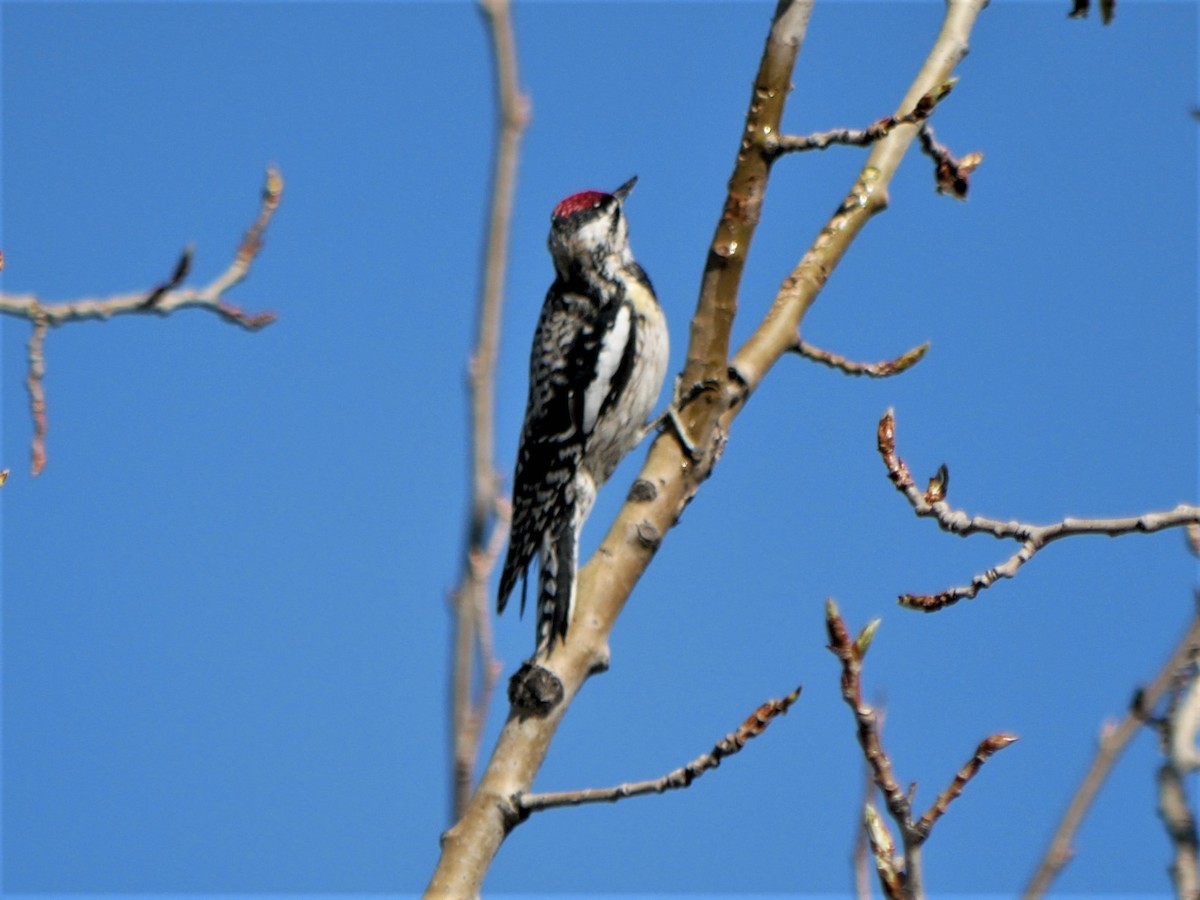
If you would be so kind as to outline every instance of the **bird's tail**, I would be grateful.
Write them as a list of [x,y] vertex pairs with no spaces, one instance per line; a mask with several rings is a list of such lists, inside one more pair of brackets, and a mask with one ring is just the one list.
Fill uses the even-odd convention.
[[557,639],[565,639],[573,609],[576,593],[577,547],[577,530],[572,517],[564,517],[564,521],[545,535],[539,559],[537,650],[545,646],[547,652],[552,650]]

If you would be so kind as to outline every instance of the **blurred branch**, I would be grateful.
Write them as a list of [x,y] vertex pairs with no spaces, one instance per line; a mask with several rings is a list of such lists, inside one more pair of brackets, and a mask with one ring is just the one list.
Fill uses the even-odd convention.
[[906,899],[923,897],[921,849],[936,823],[988,759],[1017,740],[1013,735],[998,733],[982,740],[972,756],[922,816],[914,821],[912,810],[916,784],[903,791],[896,779],[890,758],[882,746],[878,712],[863,701],[861,678],[862,664],[880,621],[874,619],[853,640],[835,604],[831,599],[826,602],[826,625],[830,650],[841,663],[841,690],[843,699],[853,712],[857,728],[857,738],[875,785],[883,795],[889,814],[900,831],[903,859],[896,859],[894,839],[870,803],[865,808],[865,826],[885,896]]
[[[504,837],[519,820],[511,798],[527,794],[565,712],[587,678],[609,666],[609,634],[641,574],[719,459],[732,422],[769,369],[795,346],[800,323],[825,282],[869,219],[887,206],[887,187],[916,136],[916,125],[899,125],[875,143],[851,191],[780,289],[749,341],[730,358],[730,339],[743,269],[761,210],[772,159],[766,138],[778,132],[793,69],[807,30],[812,0],[779,0],[753,86],[724,206],[708,250],[681,383],[686,401],[674,409],[683,441],[666,432],[654,441],[640,475],[597,552],[581,570],[570,642],[562,642],[509,692],[522,702],[513,706],[480,782],[459,822],[443,835],[441,857],[427,889],[431,895],[476,895]],[[924,96],[946,82],[967,50],[967,38],[985,0],[948,0],[940,32],[919,72],[898,106],[899,116],[909,113]]]
[[943,464],[924,492],[918,489],[906,464],[896,454],[894,412],[889,409],[880,421],[877,432],[878,449],[894,485],[910,502],[917,516],[934,518],[942,530],[963,537],[981,533],[1021,543],[1020,549],[1004,562],[975,576],[969,585],[953,587],[938,593],[921,595],[905,594],[898,597],[901,605],[927,612],[936,611],[964,599],[972,598],[1001,578],[1013,578],[1021,566],[1047,545],[1059,539],[1090,534],[1114,537],[1132,533],[1151,533],[1166,529],[1187,527],[1200,522],[1200,507],[1182,504],[1169,511],[1145,513],[1137,516],[1101,519],[1068,518],[1046,525],[1036,525],[1015,521],[1003,521],[977,516],[972,517],[949,506],[945,500],[949,472]]
[[119,314],[150,313],[164,316],[183,308],[201,308],[214,312],[226,320],[250,330],[257,330],[276,321],[272,313],[249,314],[225,300],[224,294],[246,278],[253,262],[263,244],[263,235],[282,198],[283,182],[278,169],[268,168],[259,215],[246,233],[229,267],[204,288],[183,288],[178,285],[190,268],[192,248],[185,248],[175,266],[173,275],[165,282],[147,291],[55,303],[44,303],[34,295],[0,293],[0,313],[28,319],[33,323],[42,317],[50,327],[74,321],[90,319],[106,320]]
[[[881,849],[876,851],[871,843],[872,822],[869,826],[865,820],[856,825],[851,859],[856,900],[871,900],[870,873],[871,863],[868,858],[869,850],[876,861],[885,852]],[[867,816],[876,815],[873,803],[876,791],[876,787],[871,766],[864,761],[861,805]],[[875,726],[877,734],[881,735],[884,724],[885,713],[881,703],[875,705]]]
[[1157,726],[1163,751],[1166,757],[1158,772],[1158,809],[1172,847],[1172,860],[1169,870],[1178,898],[1200,898],[1200,838],[1197,833],[1196,818],[1188,800],[1185,779],[1200,767],[1197,739],[1200,732],[1200,674],[1196,665],[1200,644],[1199,639],[1184,660],[1177,660],[1165,715],[1151,722]]
[[191,268],[192,246],[185,248],[168,279],[148,291],[56,303],[43,303],[36,295],[0,293],[0,313],[29,320],[34,326],[29,345],[29,366],[26,382],[34,427],[31,450],[31,472],[35,477],[45,468],[47,421],[43,380],[45,372],[44,346],[49,327],[90,319],[106,320],[117,315],[150,313],[165,316],[177,310],[192,307],[210,310],[227,321],[253,331],[273,323],[275,316],[268,312],[252,315],[226,301],[224,295],[248,275],[251,265],[263,245],[263,235],[282,197],[283,181],[277,169],[269,167],[267,173],[259,214],[243,238],[229,267],[205,287],[188,289],[181,286]]
[[[454,647],[451,676],[452,786],[452,820],[456,820],[464,813],[474,780],[482,730],[502,667],[493,650],[488,582],[508,533],[509,509],[500,492],[500,478],[494,465],[495,373],[518,156],[520,138],[530,118],[529,99],[520,91],[514,35],[508,0],[481,0],[480,7],[488,28],[494,59],[498,109],[498,129],[475,347],[469,365],[471,457],[471,504],[467,513],[465,554],[461,579],[453,593]],[[480,671],[477,691],[476,660]]]
[[1190,899],[1200,896],[1200,875],[1197,868],[1197,834],[1195,818],[1189,806],[1183,775],[1169,760],[1159,768],[1157,778],[1159,793],[1159,813],[1164,823],[1173,849],[1172,861],[1169,869],[1177,897]]
[[1147,722],[1148,714],[1178,681],[1179,673],[1193,662],[1200,651],[1200,614],[1193,616],[1181,640],[1148,686],[1137,690],[1126,716],[1117,725],[1107,725],[1101,730],[1096,754],[1091,765],[1072,798],[1043,856],[1026,887],[1023,897],[1032,900],[1043,896],[1053,881],[1072,857],[1074,838],[1087,812],[1114,765],[1138,729]]
[[1181,689],[1172,708],[1161,724],[1168,757],[1158,770],[1159,811],[1172,847],[1172,861],[1169,868],[1178,898],[1200,898],[1200,869],[1197,857],[1200,847],[1195,816],[1189,805],[1184,779],[1199,766],[1196,745],[1198,727],[1200,723],[1200,679],[1193,666],[1185,689]]
[[798,338],[792,351],[798,355],[853,376],[860,376],[864,375],[877,378],[888,377],[899,374],[909,369],[922,359],[931,345],[926,342],[907,351],[897,358],[871,363],[856,362],[834,353],[814,346]]
[[722,760],[739,752],[748,741],[762,734],[777,716],[785,714],[801,693],[801,686],[782,698],[768,700],[757,708],[736,730],[716,743],[711,751],[656,779],[626,783],[606,788],[549,793],[519,795],[513,798],[513,805],[522,820],[534,812],[559,807],[601,802],[615,802],[626,798],[688,787],[704,773],[719,766]]
[[25,383],[29,395],[33,432],[31,443],[31,474],[36,477],[43,471],[47,460],[46,449],[47,422],[45,392],[43,379],[45,374],[44,345],[48,330],[48,324],[45,316],[34,316],[33,326],[28,345],[28,369]]

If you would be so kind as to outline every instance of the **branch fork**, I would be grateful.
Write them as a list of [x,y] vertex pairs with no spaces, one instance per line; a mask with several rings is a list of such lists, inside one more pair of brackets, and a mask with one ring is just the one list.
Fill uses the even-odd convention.
[[855,719],[859,744],[875,785],[883,796],[888,813],[899,830],[903,852],[897,856],[896,844],[886,823],[871,803],[864,804],[864,824],[882,887],[889,898],[923,898],[921,848],[935,825],[991,756],[1015,742],[1016,736],[1004,733],[992,735],[979,743],[973,754],[924,814],[914,820],[915,783],[903,791],[896,779],[890,758],[882,746],[878,712],[862,700],[862,664],[879,625],[878,618],[870,623],[853,639],[836,605],[830,598],[826,603],[826,625],[830,650],[841,664],[841,692]]
[[44,343],[50,327],[91,319],[106,320],[117,315],[151,313],[166,316],[179,309],[194,307],[210,310],[228,322],[254,332],[276,321],[273,312],[250,314],[225,300],[225,293],[245,279],[264,242],[264,234],[282,198],[283,181],[278,169],[270,167],[267,172],[258,215],[244,236],[229,267],[206,287],[189,289],[182,286],[192,267],[193,245],[185,247],[168,278],[148,291],[48,304],[33,294],[17,295],[0,293],[0,313],[26,319],[32,323],[33,330],[28,346],[28,370],[26,380],[33,426],[31,446],[31,472],[34,477],[43,471],[47,461],[46,443],[47,431],[46,399],[43,381],[45,373]]
[[1002,578],[1013,578],[1021,567],[1046,546],[1059,539],[1087,534],[1099,534],[1114,537],[1132,533],[1151,533],[1170,528],[1191,528],[1200,524],[1200,506],[1181,504],[1171,510],[1118,518],[1096,519],[1068,517],[1050,524],[1038,525],[1016,521],[1002,521],[979,516],[968,516],[965,512],[953,509],[946,501],[949,473],[946,464],[942,464],[924,492],[918,489],[907,465],[896,453],[894,412],[889,408],[880,420],[877,430],[877,446],[891,481],[909,502],[918,517],[933,518],[942,530],[963,537],[981,533],[1020,543],[1019,549],[1005,561],[974,576],[969,584],[949,588],[934,594],[904,594],[899,597],[900,605],[928,612],[937,611],[965,599],[970,599]]

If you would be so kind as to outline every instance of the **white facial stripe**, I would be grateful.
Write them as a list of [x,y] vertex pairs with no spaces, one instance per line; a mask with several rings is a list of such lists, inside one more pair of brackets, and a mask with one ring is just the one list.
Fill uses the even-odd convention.
[[601,246],[607,242],[611,223],[610,217],[605,216],[599,216],[580,226],[572,242],[582,251]]
[[609,392],[612,381],[622,360],[631,330],[631,314],[628,305],[622,304],[618,310],[611,329],[602,342],[597,362],[597,373],[595,378],[589,385],[584,396],[584,414],[583,429],[585,434],[590,434],[594,427],[602,405]]

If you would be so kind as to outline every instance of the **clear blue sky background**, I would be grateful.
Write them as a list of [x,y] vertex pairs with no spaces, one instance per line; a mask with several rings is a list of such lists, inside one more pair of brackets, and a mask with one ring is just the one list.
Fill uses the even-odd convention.
[[[288,187],[262,256],[232,300],[279,313],[279,324],[252,336],[201,312],[64,326],[46,343],[51,462],[41,479],[29,479],[24,321],[3,322],[3,589],[3,886],[6,893],[408,893],[426,884],[447,819],[447,594],[459,570],[466,482],[465,378],[494,131],[490,61],[481,20],[471,4],[3,4],[3,289],[59,300],[149,288],[168,274],[182,246],[196,241],[195,282],[221,272],[255,210],[265,165],[279,164]],[[930,162],[911,154],[894,184],[891,210],[871,223],[805,322],[809,340],[860,359],[881,359],[931,339],[931,355],[903,378],[869,383],[784,359],[737,421],[725,457],[643,578],[614,635],[612,671],[589,682],[561,729],[536,787],[563,790],[657,776],[705,751],[762,701],[804,683],[802,701],[763,738],[683,793],[539,815],[510,835],[489,875],[488,892],[846,892],[862,766],[821,621],[824,597],[836,596],[853,628],[883,616],[866,674],[868,695],[887,702],[886,746],[923,808],[989,732],[1014,731],[1022,740],[990,763],[938,826],[925,855],[934,891],[1014,893],[1025,880],[1092,754],[1098,730],[1159,667],[1190,615],[1196,570],[1179,533],[1060,543],[980,598],[932,617],[899,610],[895,595],[957,585],[1014,550],[985,537],[960,541],[917,519],[888,482],[873,446],[879,414],[896,407],[901,452],[921,479],[948,462],[953,503],[974,513],[1039,521],[1170,508],[1197,495],[1197,29],[1194,4],[1122,3],[1115,25],[1066,20],[1062,3],[995,3],[982,14],[959,84],[934,121],[954,151],[987,153],[965,205],[934,195]],[[528,341],[551,271],[543,243],[551,206],[569,192],[641,178],[629,204],[634,247],[655,282],[673,329],[676,371],[773,3],[518,4],[515,29],[533,115],[521,162],[499,377],[497,465],[510,472],[523,408]],[[930,3],[819,3],[784,123],[792,133],[866,124],[892,111],[931,44],[943,7]],[[1154,809],[1155,740],[1141,734],[1094,808],[1059,888],[1076,893],[1165,893],[1168,846]],[[744,339],[795,261],[849,188],[864,151],[834,150],[778,164],[745,280],[737,336]],[[507,614],[495,627],[507,676],[531,648],[533,624]],[[600,500],[585,538],[594,547],[636,469],[631,461]],[[484,745],[489,749],[505,710],[494,708]]]

